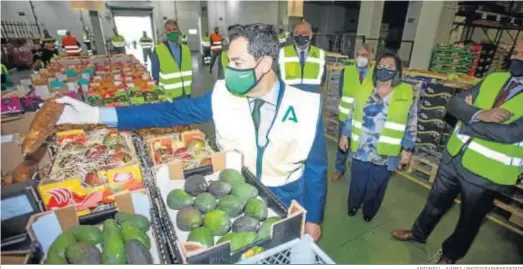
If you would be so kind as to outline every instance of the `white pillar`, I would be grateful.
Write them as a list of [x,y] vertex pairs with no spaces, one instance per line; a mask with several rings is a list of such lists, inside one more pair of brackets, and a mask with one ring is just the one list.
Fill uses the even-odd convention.
[[357,32],[358,35],[364,35],[368,38],[377,38],[379,37],[382,19],[383,13],[384,1],[361,1]]
[[442,10],[443,10],[444,2],[424,1],[419,14],[419,20],[415,36],[411,62],[410,63],[410,68],[426,70],[429,66],[433,48],[436,43],[436,39],[438,32]]

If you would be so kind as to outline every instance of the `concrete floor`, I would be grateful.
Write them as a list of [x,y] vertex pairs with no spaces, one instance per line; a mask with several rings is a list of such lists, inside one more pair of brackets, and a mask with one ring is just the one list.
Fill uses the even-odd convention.
[[[377,216],[369,223],[364,222],[360,213],[353,217],[346,216],[349,181],[348,175],[338,182],[329,182],[327,202],[325,212],[325,219],[322,225],[322,236],[318,244],[336,263],[343,264],[426,264],[440,248],[441,244],[453,231],[459,215],[459,205],[455,205],[443,218],[429,239],[427,244],[397,242],[390,237],[391,230],[399,228],[410,228],[413,222],[424,206],[428,193],[427,189],[406,179],[400,175],[395,175],[391,180],[382,206]],[[482,226],[478,235],[466,257],[459,263],[468,264],[523,264],[523,237],[487,219]],[[195,72],[193,76],[193,96],[199,96],[211,89],[216,78],[217,69],[215,64],[213,75],[209,73],[208,65],[202,68],[200,59],[194,56],[193,63]],[[328,143],[329,163],[329,178],[334,169],[334,163],[337,144],[327,139]],[[202,130],[209,135],[214,134],[214,127],[212,123],[199,125]]]
[[[412,224],[424,205],[428,193],[427,189],[408,180],[404,177],[396,174],[390,181],[384,201],[379,213],[370,223],[364,222],[360,213],[353,217],[347,217],[347,199],[349,183],[348,175],[338,182],[328,182],[328,194],[325,212],[325,219],[322,225],[322,236],[318,244],[336,263],[343,264],[426,264],[440,248],[442,242],[452,233],[459,215],[459,205],[455,205],[443,218],[429,239],[426,245],[415,243],[405,243],[392,240],[390,234],[391,230],[399,228],[410,228]],[[467,264],[523,264],[523,236],[507,229],[489,220],[485,220],[468,254],[460,263]],[[200,58],[195,54],[193,58],[194,71],[192,88],[194,98],[212,89],[217,71],[216,62],[212,76],[208,66],[203,67]],[[334,164],[336,149],[336,144],[328,139],[329,177],[334,170]],[[212,123],[198,125],[208,136],[212,136],[214,132],[214,127]]]

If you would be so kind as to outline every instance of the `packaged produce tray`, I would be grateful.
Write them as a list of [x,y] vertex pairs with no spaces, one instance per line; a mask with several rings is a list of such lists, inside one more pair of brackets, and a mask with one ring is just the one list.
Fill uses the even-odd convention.
[[125,132],[119,132],[113,129],[102,128],[85,131],[78,129],[61,132],[56,134],[56,142],[52,144],[51,149],[54,153],[52,166],[37,188],[47,210],[64,207],[73,204],[80,215],[86,215],[95,212],[106,210],[114,207],[114,198],[116,193],[127,190],[134,190],[143,188],[143,178],[141,173],[142,169],[133,144],[131,133]]
[[[294,202],[288,211],[275,195],[264,186],[248,171],[242,168],[242,155],[237,152],[223,152],[212,154],[212,166],[209,166],[183,171],[181,162],[177,161],[157,168],[156,173],[155,188],[157,195],[156,201],[161,213],[161,219],[168,237],[168,245],[173,256],[182,263],[195,264],[227,264],[234,263],[259,253],[266,249],[272,248],[297,238],[303,235],[306,211],[298,204]],[[227,169],[241,172],[245,179],[245,183],[249,184],[257,190],[258,196],[252,200],[263,200],[267,208],[267,219],[275,220],[270,217],[276,217],[280,220],[268,223],[263,230],[268,232],[268,237],[262,237],[231,251],[229,241],[218,243],[219,236],[215,236],[211,239],[217,243],[210,247],[186,241],[190,233],[187,229],[181,230],[177,223],[177,215],[180,210],[171,209],[167,202],[167,198],[170,192],[177,189],[183,190],[187,180],[195,180],[190,176],[200,175],[204,177],[206,182],[218,180],[220,172]],[[234,221],[243,215],[228,218],[234,227]],[[257,223],[263,227],[263,221]],[[204,220],[206,214],[201,214]]]
[[[165,239],[159,219],[159,215],[156,209],[152,204],[148,194],[145,189],[127,192],[116,195],[116,198],[118,207],[114,210],[94,213],[86,216],[78,216],[73,205],[62,208],[33,215],[30,220],[26,228],[32,242],[38,246],[36,250],[42,258],[38,263],[53,263],[48,258],[50,249],[57,250],[51,246],[58,237],[65,231],[72,231],[80,225],[86,227],[89,225],[98,228],[101,233],[98,242],[95,246],[102,253],[103,249],[101,245],[105,240],[109,241],[104,234],[103,227],[106,220],[114,218],[122,240],[126,236],[130,234],[129,241],[135,240],[141,244],[142,240],[137,240],[134,233],[128,233],[124,235],[123,228],[125,221],[131,224],[126,226],[141,227],[145,227],[141,225],[135,226],[138,223],[143,223],[142,219],[146,218],[150,227],[147,232],[139,232],[146,234],[150,241],[150,248],[142,247],[140,251],[145,251],[150,253],[150,259],[141,260],[141,262],[156,264],[162,264],[171,263],[170,257],[167,253]],[[129,258],[137,258],[136,250],[127,252],[124,247],[123,263],[129,262]],[[118,220],[118,214],[122,214],[129,213],[134,218],[125,220],[122,218]],[[72,232],[77,242],[82,241],[77,232]],[[87,264],[96,264],[94,260],[89,259]],[[136,221],[136,215],[141,215],[141,221]],[[69,243],[65,245],[68,247],[73,243]],[[121,253],[119,263],[122,263]],[[53,252],[53,256],[58,254]]]

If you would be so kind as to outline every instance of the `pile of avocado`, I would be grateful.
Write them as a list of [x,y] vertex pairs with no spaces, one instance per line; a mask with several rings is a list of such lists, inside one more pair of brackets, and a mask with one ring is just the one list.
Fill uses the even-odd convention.
[[60,234],[50,246],[47,253],[46,264],[152,264],[153,262],[150,251],[151,241],[147,233],[150,228],[149,220],[144,216],[122,212],[118,212],[115,216],[115,219],[107,219],[103,224],[103,230],[91,225],[80,225],[69,229]]
[[206,247],[211,247],[215,244],[214,236],[222,236],[216,243],[217,244],[229,241],[231,246],[231,251],[235,251],[260,240],[270,237],[270,226],[281,219],[277,217],[267,218],[268,210],[266,202],[258,198],[258,189],[245,182],[245,177],[239,172],[233,169],[225,169],[219,173],[219,180],[208,183],[202,175],[195,175],[188,177],[185,182],[184,190],[178,189],[172,190],[167,197],[167,206],[174,210],[178,210],[176,217],[176,225],[180,230],[190,232],[187,241],[201,244]]

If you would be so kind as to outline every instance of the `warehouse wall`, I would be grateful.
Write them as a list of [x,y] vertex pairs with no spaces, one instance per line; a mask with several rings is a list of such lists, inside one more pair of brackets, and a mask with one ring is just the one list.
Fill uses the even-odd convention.
[[354,32],[357,30],[357,26],[359,10],[355,9],[350,9],[340,5],[331,4],[331,5],[306,2],[304,4],[304,17],[311,23],[313,27],[318,27],[318,31],[321,33],[350,32]]

